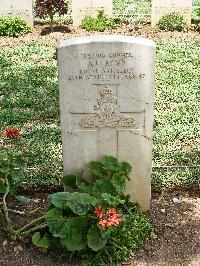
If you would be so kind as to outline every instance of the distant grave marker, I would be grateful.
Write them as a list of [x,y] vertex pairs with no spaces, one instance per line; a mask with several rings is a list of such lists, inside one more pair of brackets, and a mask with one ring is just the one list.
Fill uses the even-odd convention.
[[33,27],[33,11],[32,0],[0,0],[0,17],[18,17],[24,20],[29,26]]
[[98,12],[103,10],[106,15],[111,16],[112,16],[112,0],[82,0],[84,1],[76,0],[72,0],[72,11],[73,25],[76,27],[81,25],[81,23],[85,16],[89,16],[96,17],[98,13]]
[[187,22],[188,27],[189,26],[191,25],[192,9],[192,0],[152,0],[152,6],[151,21],[152,27],[155,27],[159,20],[165,15],[173,12],[178,13],[184,16]]
[[111,155],[118,158],[120,162],[125,161],[130,163],[133,167],[133,171],[130,175],[132,181],[128,182],[126,191],[131,197],[131,201],[138,201],[143,209],[150,209],[150,204],[152,153],[153,115],[155,66],[155,42],[146,39],[122,36],[91,36],[87,37],[63,41],[58,48],[58,59],[62,136],[64,169],[65,175],[82,169],[84,165],[92,160],[97,160],[106,155]]

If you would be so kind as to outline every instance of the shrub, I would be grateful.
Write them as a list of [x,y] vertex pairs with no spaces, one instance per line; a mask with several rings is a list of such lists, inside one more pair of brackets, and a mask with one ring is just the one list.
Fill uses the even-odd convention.
[[[87,263],[86,265],[103,265],[107,263],[112,264],[127,260],[131,253],[133,247],[140,247],[151,232],[151,227],[148,218],[140,210],[138,206],[128,201],[128,197],[123,196],[123,191],[127,180],[132,168],[129,164],[125,162],[119,163],[117,159],[111,156],[104,156],[101,161],[93,161],[87,164],[83,172],[79,172],[64,177],[63,182],[68,187],[70,186],[76,191],[72,193],[68,192],[58,192],[49,196],[49,200],[50,206],[43,221],[43,225],[47,227],[43,230],[38,230],[32,237],[33,244],[40,248],[47,248],[51,247],[54,251],[57,246],[66,259],[79,257]],[[87,182],[83,177],[87,171],[92,182]]]
[[17,37],[21,34],[26,33],[31,31],[31,29],[26,23],[26,22],[19,18],[16,18],[8,17],[6,18],[0,18],[0,35],[2,36]]
[[165,15],[161,18],[157,24],[157,26],[160,30],[171,31],[177,30],[180,31],[184,30],[186,28],[187,24],[185,19],[184,16],[174,12]]
[[90,16],[86,16],[82,21],[82,22],[81,26],[88,31],[104,31],[107,29],[115,28],[120,25],[120,19],[116,18],[110,18],[109,16],[105,15],[103,11],[99,11],[99,12],[96,19]]
[[67,5],[64,0],[36,0],[35,5],[35,12],[37,17],[44,18],[49,17],[50,19],[50,23],[51,31],[53,31],[54,17],[55,14],[57,13],[61,16],[67,13],[68,10]]
[[13,151],[14,146],[17,145],[18,140],[21,134],[17,128],[7,128],[4,133],[2,140],[2,144],[4,151],[0,151],[0,196],[2,196],[2,202],[0,202],[0,224],[2,224],[5,230],[11,233],[13,232],[10,222],[9,214],[9,210],[6,202],[8,196],[13,196],[19,201],[25,204],[29,204],[29,199],[23,196],[17,195],[16,191],[18,187],[21,187],[24,176],[23,173],[23,169],[26,165],[24,160],[22,159],[21,155]]
[[[194,22],[194,26],[195,30],[198,30],[196,31],[200,32],[200,6],[199,6],[198,6],[195,11],[195,18],[193,22]],[[200,5],[200,1],[199,4]]]

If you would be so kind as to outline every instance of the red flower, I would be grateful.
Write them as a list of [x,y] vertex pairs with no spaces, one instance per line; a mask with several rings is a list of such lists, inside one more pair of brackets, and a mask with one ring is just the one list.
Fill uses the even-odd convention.
[[16,128],[7,128],[5,131],[4,136],[5,138],[14,139],[18,139],[20,135],[20,131]]
[[94,212],[93,212],[97,217],[102,218],[103,217],[102,208],[95,208]]
[[121,221],[121,217],[120,213],[115,210],[114,208],[109,208],[105,214],[102,209],[103,208],[97,208],[94,210],[94,214],[101,219],[99,220],[98,224],[100,225],[101,229],[104,229],[105,227],[118,226]]

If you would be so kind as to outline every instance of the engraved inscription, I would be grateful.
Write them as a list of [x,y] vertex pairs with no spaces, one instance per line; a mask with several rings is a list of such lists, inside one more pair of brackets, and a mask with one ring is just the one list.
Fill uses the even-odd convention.
[[96,109],[96,114],[81,120],[80,125],[81,127],[85,128],[89,128],[98,127],[96,128],[110,127],[114,128],[121,127],[130,127],[135,125],[136,123],[134,119],[133,118],[123,114],[119,111],[119,107],[117,104],[117,97],[113,96],[113,92],[112,89],[111,89],[106,86],[100,93],[101,98],[97,98],[97,102],[98,104],[95,109]]
[[79,55],[80,59],[87,62],[84,68],[79,69],[74,73],[67,73],[67,81],[94,80],[104,81],[107,80],[122,80],[120,79],[131,80],[145,78],[145,73],[136,73],[134,66],[134,61],[135,55],[129,52],[117,52],[115,53],[110,53],[106,54],[102,53],[83,53]]

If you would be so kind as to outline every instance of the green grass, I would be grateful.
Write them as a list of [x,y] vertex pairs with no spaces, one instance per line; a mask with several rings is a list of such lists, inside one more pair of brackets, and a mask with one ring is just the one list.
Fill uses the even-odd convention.
[[[52,59],[56,48],[39,43],[29,43],[13,49],[0,47],[0,122],[1,136],[5,128],[15,126],[21,128],[22,132],[21,143],[23,152],[28,162],[28,168],[26,172],[27,180],[31,187],[39,188],[56,186],[60,184],[60,178],[62,174],[61,139],[59,116],[59,102],[57,69],[56,60]],[[158,168],[153,168],[153,183],[158,185],[175,184],[192,184],[200,181],[200,168],[194,167],[200,164],[200,145],[199,141],[200,137],[200,128],[199,117],[200,103],[199,98],[200,76],[199,66],[200,64],[200,42],[196,41],[191,42],[173,43],[161,42],[157,43],[157,68],[154,134],[154,166],[189,166],[192,168],[182,168],[178,169]]]
[[167,171],[154,170],[153,175],[155,183],[181,183],[200,182],[200,169],[194,166],[200,165],[200,125],[199,117],[200,103],[199,99],[200,77],[200,42],[196,41],[191,42],[171,43],[161,42],[157,44],[157,68],[156,91],[156,99],[155,106],[156,110],[154,128],[154,165],[177,166],[193,166],[195,168],[187,169],[182,168],[178,173],[173,169]]
[[1,104],[0,121],[2,122],[1,131],[6,127],[11,126],[15,126],[22,129],[22,135],[21,140],[23,148],[23,152],[28,161],[28,167],[33,169],[27,172],[27,179],[31,186],[40,187],[48,185],[59,185],[60,175],[62,170],[61,155],[61,146],[60,141],[61,137],[59,119],[59,100],[57,78],[57,68],[56,61],[52,58],[56,48],[46,46],[41,44],[32,43],[24,45],[16,49],[0,49],[0,56],[1,75],[0,80]]

